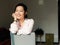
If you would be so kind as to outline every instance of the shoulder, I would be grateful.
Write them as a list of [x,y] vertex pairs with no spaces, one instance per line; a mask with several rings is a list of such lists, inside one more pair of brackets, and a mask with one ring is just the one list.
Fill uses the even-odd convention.
[[30,23],[30,22],[34,23],[34,19],[26,19],[26,21]]

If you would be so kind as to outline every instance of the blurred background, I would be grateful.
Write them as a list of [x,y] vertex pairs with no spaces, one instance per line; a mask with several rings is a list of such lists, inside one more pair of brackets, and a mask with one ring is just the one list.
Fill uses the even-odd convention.
[[[49,33],[47,34],[51,33],[49,34],[54,34],[54,41],[53,42],[58,44],[58,0],[0,0],[0,27],[5,27],[3,28],[9,29],[11,22],[12,24],[13,19],[11,15],[13,12],[14,8],[17,3],[22,2],[27,5],[28,9],[28,18],[32,18],[36,21],[35,22],[33,30],[34,31],[38,28],[42,29],[44,31],[44,35],[42,37],[41,42],[46,42],[45,38],[45,34]],[[40,37],[37,37],[37,40],[35,41],[40,42]],[[8,30],[8,32],[9,32],[9,31]]]

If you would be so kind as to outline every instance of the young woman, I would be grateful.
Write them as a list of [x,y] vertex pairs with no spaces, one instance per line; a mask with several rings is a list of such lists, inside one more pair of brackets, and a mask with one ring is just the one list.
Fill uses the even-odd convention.
[[18,35],[22,34],[26,35],[24,34],[30,34],[33,28],[34,22],[34,21],[35,20],[26,18],[27,16],[27,6],[25,4],[21,3],[20,3],[15,6],[14,14],[13,12],[12,16],[14,19],[13,23],[11,23],[10,28],[9,27],[10,32]]

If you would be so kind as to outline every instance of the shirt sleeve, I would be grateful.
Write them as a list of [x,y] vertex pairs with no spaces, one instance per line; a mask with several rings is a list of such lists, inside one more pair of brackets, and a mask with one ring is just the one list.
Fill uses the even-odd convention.
[[18,29],[17,22],[15,21],[12,23],[11,24],[9,30],[11,33],[16,33]]
[[27,35],[25,34],[30,34],[33,28],[34,22],[33,18],[32,20],[31,18],[24,26],[23,28],[19,29],[18,33],[16,34],[18,35],[22,34]]

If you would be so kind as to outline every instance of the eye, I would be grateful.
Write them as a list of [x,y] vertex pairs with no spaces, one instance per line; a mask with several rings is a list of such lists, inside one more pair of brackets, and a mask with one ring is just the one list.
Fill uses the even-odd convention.
[[22,12],[24,11],[19,11]]

